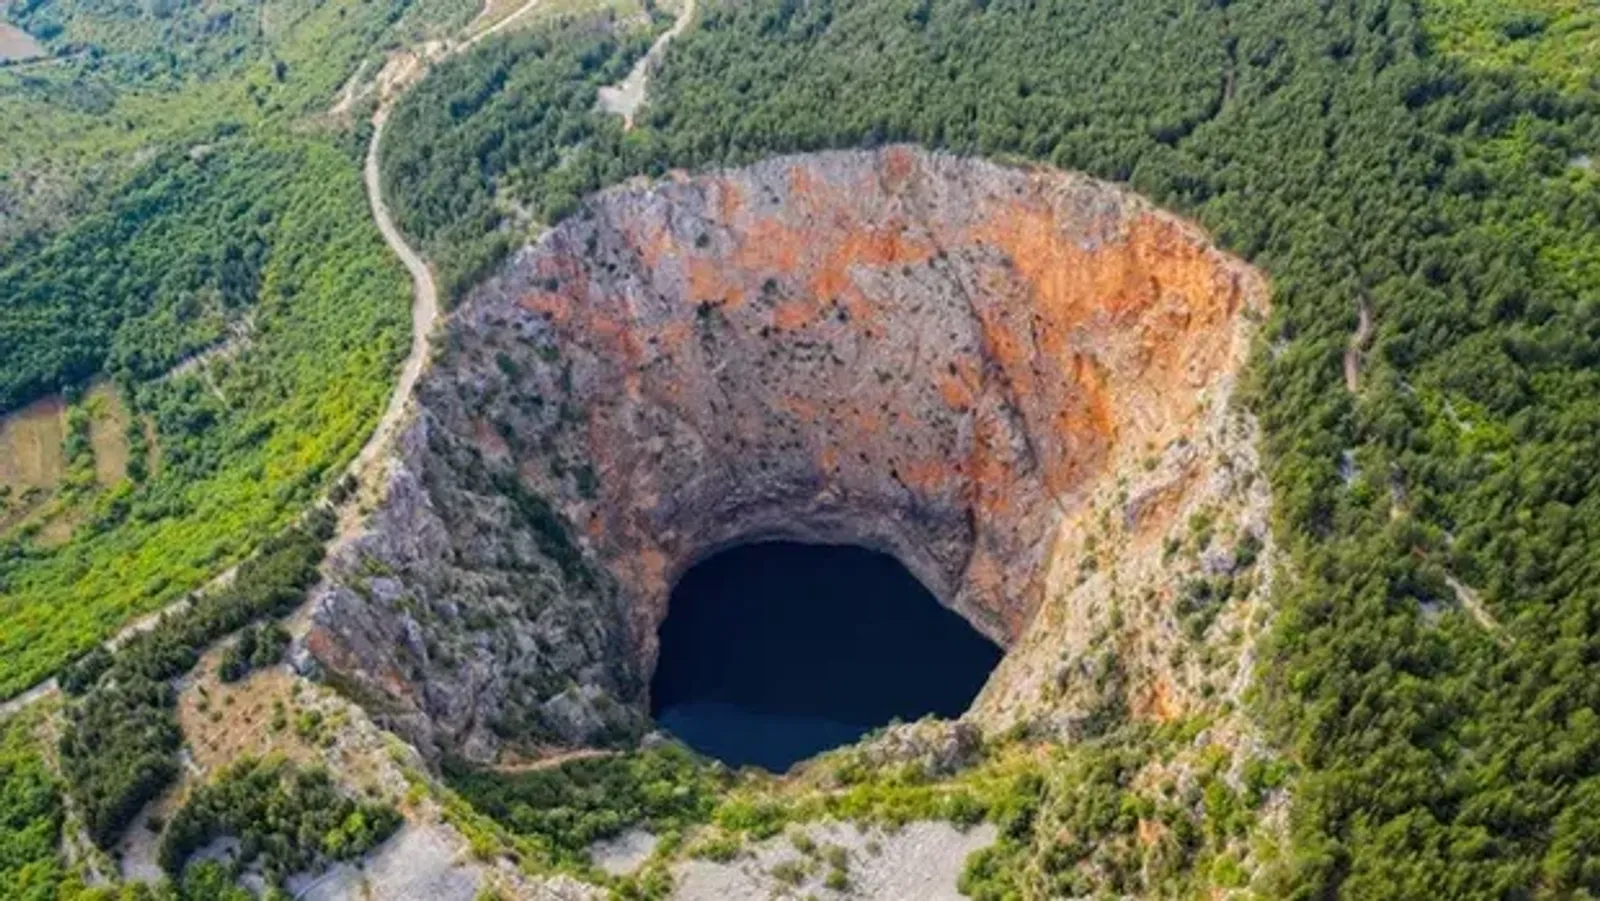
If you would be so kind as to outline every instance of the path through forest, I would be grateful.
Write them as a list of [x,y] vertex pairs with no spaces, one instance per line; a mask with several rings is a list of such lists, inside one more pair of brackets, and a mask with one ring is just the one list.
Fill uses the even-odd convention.
[[1486,631],[1503,647],[1509,646],[1510,643],[1502,627],[1482,603],[1475,590],[1463,583],[1452,574],[1446,572],[1445,579],[1459,603],[1478,624]]
[[684,0],[684,7],[674,25],[666,32],[659,36],[647,52],[636,64],[623,81],[614,86],[602,87],[599,92],[599,105],[607,112],[623,117],[625,130],[632,128],[637,110],[643,103],[650,73],[659,63],[671,41],[683,32],[694,17],[696,10],[696,0]]
[[1360,302],[1357,329],[1353,334],[1343,357],[1344,380],[1348,391],[1353,394],[1358,393],[1360,376],[1360,359],[1372,332],[1372,316],[1369,303],[1364,299]]

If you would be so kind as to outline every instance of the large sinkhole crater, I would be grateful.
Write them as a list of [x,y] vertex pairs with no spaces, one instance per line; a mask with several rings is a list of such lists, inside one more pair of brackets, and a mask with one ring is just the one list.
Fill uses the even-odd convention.
[[[316,660],[427,749],[483,758],[588,743],[629,741],[649,727],[651,685],[674,584],[717,552],[759,540],[857,546],[893,556],[935,598],[1009,653],[978,699],[1007,698],[1060,652],[1034,633],[1063,626],[1039,612],[1080,580],[1086,503],[1187,443],[1226,401],[1266,291],[1251,269],[1213,248],[1199,230],[1120,189],[1082,176],[897,148],[776,158],[741,169],[608,190],[514,256],[453,313],[440,355],[418,389],[418,416],[401,439],[385,499],[319,604],[307,646]],[[1143,497],[1119,514],[1133,529],[1173,514],[1184,486],[1175,495]],[[826,598],[811,599],[820,623],[828,619]]]

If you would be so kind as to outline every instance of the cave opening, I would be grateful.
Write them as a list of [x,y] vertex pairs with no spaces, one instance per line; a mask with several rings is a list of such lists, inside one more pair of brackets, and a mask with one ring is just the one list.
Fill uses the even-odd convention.
[[828,749],[850,743],[893,720],[911,721],[929,714],[951,719],[965,712],[1002,656],[1001,649],[940,602],[894,557],[852,545],[826,545],[779,541],[739,545],[711,556],[689,569],[675,586],[660,634],[660,651],[651,686],[651,713],[658,725],[699,752],[733,766],[755,765],[776,773]]

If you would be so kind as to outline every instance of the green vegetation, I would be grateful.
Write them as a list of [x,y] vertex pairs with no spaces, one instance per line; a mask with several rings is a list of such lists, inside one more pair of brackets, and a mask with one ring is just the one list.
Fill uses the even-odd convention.
[[[174,878],[154,885],[136,883],[88,888],[81,873],[67,871],[60,846],[65,818],[61,796],[38,743],[39,710],[0,722],[0,896],[10,901],[251,901],[258,896],[236,884],[241,869],[257,870],[269,883],[268,898],[287,898],[276,891],[287,874],[317,871],[334,862],[353,859],[382,842],[398,828],[401,818],[392,806],[347,798],[334,787],[325,771],[278,760],[240,760],[222,772],[215,781],[197,788],[163,830],[159,852],[162,864]],[[227,865],[211,860],[185,864],[194,851],[220,836],[239,840],[239,859]]]
[[[0,115],[8,125],[0,162],[0,415],[57,392],[67,403],[62,447],[43,449],[44,483],[8,486],[0,503],[13,518],[0,522],[0,696],[11,696],[90,650],[61,680],[71,694],[59,743],[63,786],[93,840],[108,846],[140,806],[174,778],[179,735],[170,680],[190,669],[203,648],[257,618],[284,613],[304,596],[329,533],[322,516],[293,528],[371,433],[407,342],[408,280],[371,225],[359,174],[370,105],[356,104],[348,118],[327,115],[340,85],[361,67],[370,77],[385,45],[461,24],[477,10],[470,0],[415,5],[411,0],[232,0],[203,4],[131,4],[89,0],[10,0],[3,14],[41,37],[54,58],[0,69]],[[113,897],[114,890],[89,891],[56,860],[62,810],[39,753],[12,742],[23,719],[11,719],[0,764],[6,802],[0,847],[0,896],[30,898]],[[98,644],[131,617],[178,599],[241,559],[237,580],[109,654]],[[237,896],[232,874],[204,863],[188,869],[176,886],[126,889],[121,897],[214,898]],[[235,673],[274,658],[281,632],[249,629],[224,667]],[[182,361],[211,348],[223,350],[206,366],[173,370]]]
[[[4,16],[40,36],[54,58],[0,69],[0,115],[10,128],[0,150],[0,405],[3,415],[52,392],[81,389],[94,379],[115,387],[126,410],[127,480],[87,480],[92,454],[78,453],[67,486],[14,486],[0,540],[0,697],[14,695],[134,616],[181,597],[293,520],[351,458],[375,423],[406,342],[408,280],[371,225],[360,177],[371,100],[359,101],[343,116],[328,113],[347,80],[376,73],[386,48],[458,28],[477,11],[471,0],[418,4],[408,0],[227,0],[205,4],[126,4],[92,0],[9,0]],[[209,348],[225,350],[199,371],[164,378],[175,364]]]
[[[469,57],[437,84],[433,119],[411,109],[412,142],[435,148],[429,175],[443,184],[500,186],[504,205],[524,202],[559,215],[548,178],[604,183],[629,174],[739,163],[781,152],[910,140],[963,153],[1039,160],[1115,179],[1199,219],[1222,243],[1261,264],[1275,281],[1275,309],[1249,391],[1264,428],[1278,533],[1296,576],[1279,580],[1278,615],[1261,667],[1260,709],[1280,746],[1300,765],[1283,897],[1490,897],[1599,893],[1600,775],[1600,473],[1600,257],[1600,99],[1580,57],[1582,4],[1521,4],[1556,11],[1551,19],[1493,24],[1516,53],[1485,52],[1472,41],[1491,4],[1237,0],[1227,3],[1107,0],[1038,4],[996,0],[758,0],[712,4],[670,53],[637,129],[619,140],[597,112],[554,131],[507,115],[516,95]],[[458,219],[442,206],[406,227],[471,248],[494,230],[477,203]],[[1362,305],[1373,311],[1377,333],[1361,359],[1361,391],[1347,392],[1339,365]],[[1497,627],[1468,616],[1452,583],[1475,587]],[[1194,586],[1195,629],[1218,586]],[[533,59],[531,45],[507,43],[494,52]],[[537,148],[538,169],[501,148]],[[394,159],[386,160],[391,185],[411,184]],[[452,110],[437,101],[458,90],[472,100]],[[1073,856],[1042,858],[1063,879]],[[1217,862],[1217,879],[1235,880],[1232,864]],[[1347,450],[1356,474],[1340,477]]]
[[36,733],[40,717],[35,714],[23,714],[0,721],[0,896],[15,901],[53,901],[56,897],[56,888],[63,878],[63,868],[57,852],[64,818],[64,812],[57,783],[44,759]]
[[1600,87],[1600,66],[1600,8],[1581,0],[1426,0],[1430,13],[1425,22],[1440,51],[1457,55],[1488,69],[1524,69],[1547,82],[1579,91]]
[[[443,293],[453,298],[486,275],[510,248],[527,239],[527,226],[498,194],[508,190],[536,216],[548,222],[573,211],[582,196],[625,175],[619,163],[574,166],[563,162],[564,149],[582,142],[615,148],[623,141],[620,121],[593,113],[599,87],[620,80],[651,42],[650,30],[620,38],[600,19],[582,19],[550,28],[493,39],[471,53],[449,60],[407,94],[386,128],[383,155],[384,192],[403,231],[417,238],[440,273]],[[664,17],[657,14],[656,25],[665,27]]]
[[224,682],[237,682],[253,670],[273,665],[281,660],[290,643],[290,635],[276,623],[261,623],[244,629],[237,639],[225,648],[218,666],[218,678]]
[[60,745],[61,768],[90,838],[102,847],[110,848],[143,806],[170,785],[179,770],[176,753],[182,742],[171,681],[194,667],[201,649],[256,619],[283,615],[296,607],[315,579],[332,526],[331,516],[318,513],[307,526],[293,528],[263,546],[258,555],[241,564],[232,584],[196,599],[191,608],[134,637],[113,654],[100,650],[86,656],[61,678],[64,688],[84,695],[70,706]]
[[550,768],[502,774],[453,763],[446,765],[447,782],[470,804],[517,835],[530,840],[548,865],[587,866],[587,848],[595,841],[616,836],[631,827],[644,827],[658,833],[678,832],[709,819],[719,795],[732,781],[726,772],[709,767],[680,745],[666,745],[648,750],[576,760]]
[[235,865],[248,868],[258,866],[269,885],[279,888],[290,874],[318,871],[337,861],[354,859],[382,842],[398,828],[401,818],[392,806],[353,800],[340,793],[324,769],[303,769],[287,761],[243,759],[229,766],[215,781],[196,790],[163,830],[159,854],[162,867],[173,876],[183,875],[188,858],[211,841],[224,836],[239,840],[241,852]]
[[172,688],[165,683],[139,678],[98,688],[72,709],[61,747],[63,773],[73,797],[81,809],[89,836],[104,849],[112,846],[138,811],[176,779],[178,768],[176,753],[183,740],[174,710],[176,698]]
[[[321,98],[362,60],[368,50],[381,44],[387,27],[406,14],[411,2],[381,2],[373,13],[349,15],[360,8],[337,3],[334,16],[321,18],[317,5],[279,0],[222,0],[201,5],[175,3],[129,4],[100,0],[11,0],[5,17],[43,41],[55,55],[87,55],[81,71],[99,75],[115,83],[149,89],[180,89],[196,81],[223,78],[251,69],[281,84],[311,82],[300,89]],[[301,71],[310,61],[296,31],[312,27],[326,29],[321,36],[334,42],[338,55],[320,62],[327,69],[309,73]],[[469,0],[446,0],[433,16],[457,25],[477,9]]]
[[[1225,751],[1213,747],[1188,764],[1192,777],[1150,780],[1150,761],[1171,757],[1190,723],[1162,730],[1132,729],[1056,753],[1048,764],[1019,773],[988,813],[1001,832],[997,843],[971,856],[961,881],[962,892],[982,901],[1043,897],[1080,897],[1104,892],[1135,897],[1193,897],[1208,886],[1243,887],[1252,878],[1238,864],[1252,840],[1264,794],[1256,793],[1251,801],[1230,785],[1226,770],[1232,762]],[[1254,884],[1261,897],[1284,897],[1287,889],[1269,867]]]
[[138,169],[150,148],[190,147],[210,142],[215,132],[266,128],[278,134],[305,126],[303,120],[324,115],[341,85],[359,68],[376,72],[382,48],[452,29],[476,11],[470,0],[416,3],[411,0],[228,0],[204,4],[118,3],[107,0],[11,0],[3,4],[4,17],[41,37],[54,59],[13,68],[0,66],[0,116],[11,126],[0,146],[0,198],[10,215],[0,219],[0,247],[20,238],[27,247],[77,216],[115,199],[124,180]]
[[[850,860],[844,848],[819,845],[798,826],[829,819],[893,829],[916,820],[946,820],[963,829],[990,820],[1001,832],[997,844],[972,856],[962,880],[963,890],[977,899],[1005,899],[1087,896],[1101,889],[1129,897],[1185,897],[1210,884],[1219,871],[1241,885],[1254,879],[1266,898],[1282,896],[1282,870],[1249,873],[1239,864],[1249,846],[1265,839],[1256,829],[1260,808],[1285,780],[1280,767],[1257,760],[1236,761],[1220,746],[1194,744],[1204,722],[1180,722],[1158,729],[1132,725],[1077,745],[1043,747],[1021,740],[994,741],[969,768],[937,777],[916,760],[884,762],[855,747],[836,751],[810,764],[798,777],[784,782],[751,770],[735,774],[672,746],[511,775],[452,766],[448,780],[474,807],[506,829],[524,866],[566,868],[589,876],[587,846],[637,825],[662,836],[656,858],[637,878],[612,883],[624,897],[659,897],[664,861],[683,854],[728,863],[752,844],[788,834],[801,859],[785,861],[772,876],[796,884],[825,868],[824,886],[848,886]],[[1245,773],[1238,788],[1231,772]]]
[[[322,140],[231,138],[198,161],[180,153],[151,163],[148,192],[133,191],[105,215],[90,216],[54,240],[50,249],[22,258],[2,278],[15,305],[0,304],[1,330],[19,365],[6,374],[37,373],[7,384],[41,390],[55,379],[79,377],[99,365],[95,353],[108,354],[132,413],[153,422],[159,451],[158,472],[96,492],[80,503],[80,524],[65,547],[43,547],[22,534],[0,537],[0,695],[14,694],[100,641],[132,615],[172,602],[285,526],[334,481],[376,423],[407,339],[406,282],[369,220],[355,160]],[[248,307],[249,339],[231,358],[179,378],[144,378],[217,333],[224,305],[220,285],[244,283],[229,294]],[[113,335],[83,358],[53,356],[53,349],[77,346],[49,335],[86,332],[116,296],[130,297]]]
[[157,378],[185,358],[224,339],[228,326],[256,304],[275,220],[282,213],[257,170],[274,168],[270,151],[263,147],[199,158],[176,152],[146,168],[104,212],[86,216],[57,240],[7,267],[0,278],[0,345],[8,364],[0,374],[0,411],[65,387],[79,385],[104,372],[124,382]]

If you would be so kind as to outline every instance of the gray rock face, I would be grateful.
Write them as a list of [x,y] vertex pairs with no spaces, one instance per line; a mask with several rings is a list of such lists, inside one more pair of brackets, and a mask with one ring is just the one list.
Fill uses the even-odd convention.
[[857,543],[893,553],[941,599],[1002,644],[1023,633],[1044,596],[1057,523],[1105,474],[1119,447],[1164,444],[1184,428],[1237,359],[1235,320],[1253,288],[1243,267],[1211,249],[1200,233],[1113,187],[1071,174],[1016,169],[902,148],[773,159],[746,169],[601,194],[474,292],[451,320],[444,352],[418,389],[418,415],[398,445],[387,496],[320,590],[306,651],[326,673],[425,749],[490,759],[503,747],[590,743],[635,736],[645,724],[645,687],[672,582],[695,561],[734,543],[770,538]]
[[429,757],[444,751],[482,760],[492,759],[501,739],[512,737],[525,744],[584,744],[632,735],[642,726],[641,685],[629,654],[623,613],[614,583],[582,558],[561,520],[535,499],[509,496],[496,486],[496,474],[467,443],[446,432],[426,407],[400,439],[383,504],[372,514],[366,532],[340,550],[330,564],[333,576],[316,590],[312,627],[302,644],[305,662],[363,703],[378,721],[413,741]]

